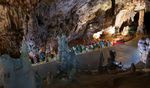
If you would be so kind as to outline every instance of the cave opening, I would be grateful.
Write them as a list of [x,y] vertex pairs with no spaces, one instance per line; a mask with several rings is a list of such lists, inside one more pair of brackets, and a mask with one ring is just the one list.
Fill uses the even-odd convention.
[[137,15],[134,16],[134,20],[131,25],[134,25],[133,28],[134,26],[133,31],[137,31],[138,24],[139,18],[139,12],[135,14]]
[[133,19],[135,20],[133,21],[131,20],[132,18],[124,22],[123,23],[120,28],[119,31],[119,33],[123,32],[124,28],[128,26],[130,27],[130,31],[134,33],[131,34],[134,34],[137,30],[139,18],[139,13],[140,12],[136,13]]
[[149,25],[150,21],[150,12],[146,12],[144,18],[144,26],[145,24],[144,32],[145,34],[149,34],[150,32],[150,23]]

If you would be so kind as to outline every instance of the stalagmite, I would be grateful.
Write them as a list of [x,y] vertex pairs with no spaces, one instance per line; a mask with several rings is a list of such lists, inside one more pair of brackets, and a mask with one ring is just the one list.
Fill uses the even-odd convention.
[[67,74],[67,77],[71,80],[75,79],[74,78],[74,76],[76,72],[76,68],[77,62],[75,57],[75,53],[71,51],[69,51],[68,43],[67,39],[65,35],[60,36],[62,37],[58,37],[58,46],[59,44],[58,50],[60,61],[60,66],[59,70],[60,68],[60,73],[65,74]]
[[5,88],[36,88],[35,85],[34,75],[33,71],[29,62],[28,55],[28,51],[27,46],[25,42],[23,42],[21,52],[21,57],[17,59],[15,59],[6,54],[1,56],[0,59],[0,86],[3,86]]

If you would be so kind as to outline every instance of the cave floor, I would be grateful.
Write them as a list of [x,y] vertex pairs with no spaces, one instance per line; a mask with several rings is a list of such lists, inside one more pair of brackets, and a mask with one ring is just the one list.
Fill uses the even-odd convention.
[[134,73],[127,72],[123,73],[111,74],[78,74],[77,78],[75,82],[58,81],[53,82],[52,84],[48,85],[46,85],[46,83],[44,88],[150,88],[150,84],[149,86],[150,80],[150,73],[145,73],[141,71]]
[[[132,63],[136,64],[140,61],[139,58],[140,58],[139,56],[139,52],[138,52],[136,47],[131,46],[127,44],[122,44],[124,45],[119,45],[112,47],[102,49],[102,50],[99,49],[82,54],[78,55],[77,56],[78,62],[80,65],[80,69],[83,70],[96,70],[98,67],[99,58],[100,52],[101,51],[103,52],[104,59],[104,63],[102,64],[106,65],[108,61],[107,61],[110,56],[109,55],[109,51],[110,49],[114,49],[115,50],[117,55],[116,56],[116,61],[121,62],[122,62],[124,68],[129,68]],[[54,62],[44,63],[46,64],[41,64],[33,65],[33,68],[36,72],[37,70],[39,74],[44,78],[44,76],[46,76],[48,72],[49,72],[54,75],[56,74],[58,69],[57,70],[57,65],[60,64],[56,61],[52,61]]]
[[[150,73],[146,73],[139,68],[136,69],[138,70],[134,73],[129,72],[131,71],[124,72],[110,73],[106,73],[100,74],[96,72],[97,73],[87,73],[85,72],[81,73],[77,73],[76,77],[76,81],[71,82],[66,80],[55,80],[53,81],[49,84],[47,84],[47,81],[44,81],[44,88],[150,88],[150,85],[148,85],[150,82]],[[102,50],[105,58],[109,58],[108,53],[109,49],[115,49],[117,52],[117,61],[121,61],[127,68],[133,61],[136,65],[139,61],[139,56],[137,50],[137,43],[140,37],[141,36],[138,36],[131,41],[126,42],[125,44],[112,47],[103,49]],[[83,54],[79,55],[78,58],[80,60],[80,64],[82,64],[81,68],[82,67],[84,69],[88,69],[88,70],[92,69],[92,70],[96,68],[98,60],[100,50],[96,50]],[[44,71],[39,71],[45,73],[46,73],[46,71],[42,70]],[[46,68],[49,69],[54,69],[53,67],[51,68]],[[88,66],[90,63],[90,69]],[[55,64],[54,61],[53,63]],[[46,66],[49,67],[51,66]],[[42,66],[41,69],[43,68]],[[42,75],[44,75],[43,73]]]
[[[85,65],[85,69],[87,66],[84,64],[89,64],[94,67],[96,67],[98,63],[97,63],[99,60],[99,56],[101,50],[103,52],[104,60],[104,64],[107,64],[107,60],[110,56],[109,55],[109,50],[113,50],[112,49],[116,51],[116,59],[118,62],[122,62],[125,68],[127,68],[133,63],[137,64],[139,62],[140,58],[139,53],[137,49],[137,44],[138,40],[142,37],[140,36],[136,36],[136,37],[131,40],[132,41],[125,42],[125,44],[118,45],[114,45],[116,46],[100,49],[99,49],[85,53],[77,56],[78,60],[79,58],[80,65],[81,63],[83,68]],[[91,69],[93,69],[92,67]]]

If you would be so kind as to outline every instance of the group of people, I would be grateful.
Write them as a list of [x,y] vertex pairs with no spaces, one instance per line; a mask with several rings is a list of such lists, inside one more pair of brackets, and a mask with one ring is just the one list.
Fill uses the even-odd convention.
[[54,59],[55,55],[51,53],[47,53],[43,47],[39,49],[32,49],[29,53],[29,58],[31,63],[34,64],[39,63],[42,62],[40,63],[44,62],[48,62],[53,59]]
[[146,63],[147,59],[148,59],[148,55],[150,52],[150,38],[143,38],[145,37],[141,38],[138,42],[138,49],[140,53],[141,57],[141,61],[144,63]]
[[71,50],[73,50],[77,56],[78,53],[79,54],[90,51],[90,50],[94,50],[98,48],[104,48],[112,46],[111,42],[108,40],[101,40],[97,42],[91,42],[90,44],[86,45],[78,45],[71,48]]
[[34,49],[29,52],[29,57],[32,64],[38,63],[44,61],[45,61],[45,53],[43,49],[42,48],[40,49],[34,50]]
[[109,71],[117,69],[122,69],[123,71],[123,64],[120,62],[116,61],[116,51],[114,50],[109,50],[109,55],[111,56],[107,58],[107,63],[108,64],[104,65],[104,58],[103,53],[104,52],[100,51],[100,56],[98,66],[98,70],[99,72],[103,72],[104,70]]
[[[100,40],[98,41],[92,41],[88,44],[82,45],[82,44],[74,46],[75,47],[70,48],[70,51],[73,51],[75,54],[76,55],[88,52],[92,50],[93,50],[101,48],[106,48],[114,45],[113,44],[111,41],[107,40]],[[53,53],[46,52],[45,48],[41,47],[42,48],[31,49],[29,53],[29,57],[32,64],[38,63],[41,62],[48,62],[58,55],[56,54],[51,54]]]

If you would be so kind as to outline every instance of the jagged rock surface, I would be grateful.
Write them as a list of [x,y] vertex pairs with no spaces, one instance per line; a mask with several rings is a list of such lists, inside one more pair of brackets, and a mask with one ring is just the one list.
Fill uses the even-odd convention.
[[[4,35],[4,37],[0,39],[0,41],[4,41],[0,43],[1,47],[0,48],[1,51],[8,51],[2,53],[10,53],[10,51],[6,49],[11,48],[15,46],[19,46],[22,39],[23,34],[25,35],[27,40],[30,41],[34,41],[38,48],[39,47],[47,45],[47,43],[51,42],[56,41],[56,36],[63,34],[67,35],[69,41],[73,40],[80,37],[85,38],[91,37],[94,33],[108,27],[116,25],[115,24],[116,15],[120,12],[120,11],[125,10],[130,14],[134,16],[134,9],[130,8],[131,7],[137,7],[137,11],[138,10],[144,7],[138,5],[138,3],[133,3],[137,1],[138,0],[26,0],[22,1],[18,0],[0,0],[0,35]],[[11,39],[12,43],[13,44],[8,44],[6,43]],[[149,1],[147,0],[146,3],[146,7],[150,6],[148,5]],[[127,16],[126,14],[125,19],[126,20],[127,18],[128,14]],[[90,25],[92,25],[92,28],[90,28]],[[51,45],[52,46],[56,44]],[[121,25],[120,23],[119,26]]]

